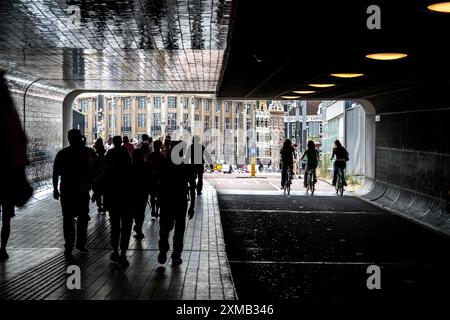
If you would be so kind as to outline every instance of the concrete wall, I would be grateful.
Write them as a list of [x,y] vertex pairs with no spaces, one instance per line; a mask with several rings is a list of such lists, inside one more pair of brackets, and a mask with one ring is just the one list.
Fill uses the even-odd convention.
[[31,81],[14,77],[7,77],[9,89],[28,139],[28,155],[31,163],[27,170],[27,174],[33,185],[36,188],[40,186],[51,177],[54,158],[58,150],[62,149],[63,135],[62,117],[63,109],[63,101],[66,91],[56,88],[38,84],[34,84],[28,89],[24,106],[24,94],[27,87]]
[[365,166],[366,156],[365,151],[366,121],[364,109],[359,105],[355,103],[354,107],[345,110],[345,117],[344,115],[345,123],[344,128],[345,132],[345,136],[344,140],[345,146],[349,153],[349,160],[347,163],[346,171],[348,175],[352,175],[365,176]]
[[372,190],[365,197],[371,201],[415,221],[450,235],[450,216],[445,207],[445,203],[450,187],[450,103],[444,95],[446,89],[435,86],[421,89],[416,88],[370,99],[380,117],[380,121],[376,123],[376,178]]

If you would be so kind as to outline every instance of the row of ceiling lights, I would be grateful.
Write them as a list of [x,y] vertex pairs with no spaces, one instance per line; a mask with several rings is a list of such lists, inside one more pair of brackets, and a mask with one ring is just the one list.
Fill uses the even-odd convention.
[[[379,53],[367,54],[365,57],[369,59],[384,61],[396,60],[408,57],[406,53],[391,53]],[[444,2],[432,4],[427,7],[430,11],[445,13],[450,13],[450,2]],[[330,76],[347,79],[360,77],[364,75],[363,73],[331,73]],[[308,86],[316,88],[328,88],[333,87],[337,84],[331,83],[312,83]],[[315,90],[294,90],[293,93],[302,95],[315,93]],[[285,95],[280,98],[291,100],[298,99],[302,96],[294,95]]]

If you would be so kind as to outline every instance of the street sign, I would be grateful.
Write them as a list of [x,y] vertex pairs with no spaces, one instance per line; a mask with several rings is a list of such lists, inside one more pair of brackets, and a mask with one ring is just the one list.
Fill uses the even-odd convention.
[[255,148],[254,146],[250,147],[250,151],[249,149],[250,155],[254,155],[252,156],[256,155],[256,147]]

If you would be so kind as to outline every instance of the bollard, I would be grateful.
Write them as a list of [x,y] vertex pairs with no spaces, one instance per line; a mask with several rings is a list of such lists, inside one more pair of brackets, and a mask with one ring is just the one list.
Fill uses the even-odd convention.
[[251,164],[251,177],[255,177],[256,170],[255,169],[255,157],[252,157]]

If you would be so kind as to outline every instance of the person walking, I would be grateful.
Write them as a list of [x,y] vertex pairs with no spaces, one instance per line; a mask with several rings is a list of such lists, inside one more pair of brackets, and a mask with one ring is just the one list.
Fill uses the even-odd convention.
[[123,138],[123,142],[122,146],[129,152],[130,156],[132,156],[134,151],[134,147],[132,143],[130,143],[128,136],[124,136]]
[[5,80],[2,72],[0,70],[0,211],[2,223],[1,234],[0,257],[0,261],[4,261],[10,258],[6,250],[11,231],[11,220],[15,215],[15,206],[23,206],[32,195],[33,189],[29,184],[25,172],[25,168],[29,163],[26,152],[27,146],[27,139],[23,130],[17,113],[12,100]]
[[135,150],[133,154],[132,175],[133,205],[134,231],[136,232],[135,237],[142,240],[145,236],[142,230],[145,218],[145,213],[148,202],[151,182],[150,167],[147,161],[146,157],[148,153],[148,145],[144,145],[140,148]]
[[[88,223],[90,219],[89,214],[89,202],[90,198],[89,193],[92,184],[93,168],[93,164],[91,156],[86,147],[83,146],[83,138],[79,129],[71,129],[68,133],[69,146],[58,152],[55,159],[53,169],[53,196],[56,201],[60,199],[61,203],[63,218],[63,230],[65,242],[65,254],[68,258],[72,257],[72,252],[75,241],[75,218],[77,226],[76,231],[76,248],[83,253],[89,251],[86,247]],[[61,177],[61,182],[58,189],[59,177]]]
[[98,213],[105,214],[106,212],[103,207],[104,186],[105,168],[105,158],[106,150],[104,146],[102,138],[98,138],[92,148],[95,153],[93,161],[94,170],[93,189],[93,195],[92,197],[94,201],[96,201]]
[[153,143],[153,152],[147,157],[147,161],[149,165],[150,171],[150,194],[151,210],[151,214],[152,220],[156,220],[159,216],[159,202],[158,195],[160,187],[161,173],[161,167],[165,157],[161,152],[162,143],[161,140],[155,140]]
[[[133,210],[128,201],[125,201],[124,196],[131,186],[132,181],[130,173],[131,165],[131,157],[129,152],[122,144],[122,138],[116,135],[113,139],[114,148],[109,150],[106,154],[105,163],[106,168],[105,179],[105,184],[104,207],[109,212],[111,227],[111,244],[113,251],[111,258],[113,262],[125,267],[129,266],[126,254],[129,244],[133,219]],[[119,244],[121,252],[119,256]]]
[[139,149],[143,147],[143,146],[147,146],[149,154],[153,152],[153,148],[152,143],[153,139],[146,134],[143,134],[142,137],[142,141],[138,144],[136,149]]
[[[195,205],[195,176],[193,164],[187,163],[175,164],[173,160],[178,157],[183,157],[182,151],[177,155],[173,148],[181,141],[173,141],[168,151],[169,157],[166,157],[162,165],[161,176],[160,201],[161,208],[159,249],[158,262],[164,264],[167,260],[167,253],[170,249],[169,240],[169,235],[172,229],[174,229],[173,240],[172,264],[175,266],[182,263],[181,255],[183,250],[183,242],[186,223],[186,214],[191,219],[193,218]],[[190,204],[188,210],[188,197],[190,194]]]
[[205,157],[207,162],[212,163],[212,159],[209,155],[209,153],[205,152],[205,146],[200,143],[200,136],[193,136],[192,143],[188,151],[187,155],[190,155],[190,163],[193,164],[194,168],[195,175],[197,195],[201,195],[203,186],[203,177],[205,161]]

